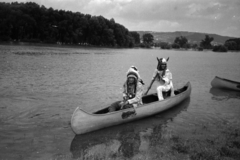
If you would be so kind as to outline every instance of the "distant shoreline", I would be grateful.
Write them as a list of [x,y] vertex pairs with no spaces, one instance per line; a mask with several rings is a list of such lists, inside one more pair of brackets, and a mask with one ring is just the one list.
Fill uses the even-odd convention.
[[[8,42],[2,42],[1,40],[0,45],[7,45],[24,46],[33,46],[46,47],[50,47],[67,48],[98,48],[115,49],[150,49],[167,50],[185,51],[197,51],[201,52],[212,51],[212,49],[204,49],[202,50],[190,48],[188,49],[183,48],[175,49],[177,48],[167,49],[163,49],[160,47],[149,48],[137,47],[130,48],[122,47],[103,46],[88,45],[84,45],[78,44],[80,45],[74,44],[64,44],[46,43],[42,43],[24,42],[12,42],[14,41]],[[225,53],[229,52],[236,53],[240,52],[240,51],[227,50],[229,51],[225,52]]]
[[42,46],[57,47],[61,47],[59,48],[64,47],[62,48],[69,47],[84,48],[108,48],[119,49],[123,49],[126,47],[119,47],[103,46],[88,45],[74,44],[65,44],[49,43],[41,43],[25,42],[14,42],[10,41],[12,42],[0,42],[0,45],[17,45],[28,46],[26,45],[33,46]]

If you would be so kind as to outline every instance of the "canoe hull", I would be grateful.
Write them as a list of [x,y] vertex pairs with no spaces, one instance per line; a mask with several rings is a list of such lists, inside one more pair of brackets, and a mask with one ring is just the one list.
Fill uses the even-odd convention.
[[240,82],[238,82],[222,78],[221,78],[217,76],[211,81],[211,83],[212,87],[217,88],[228,89],[240,91]]
[[110,112],[105,114],[94,114],[88,113],[78,107],[75,110],[72,116],[71,123],[72,130],[73,130],[75,134],[82,134],[100,129],[120,124],[125,123],[136,120],[156,114],[171,108],[176,105],[180,103],[184,100],[190,96],[191,90],[191,85],[189,82],[184,86],[188,88],[183,92],[173,97],[168,98],[162,101],[158,101],[140,106],[140,107],[136,108],[136,115],[131,116],[125,119],[121,118],[123,113],[128,111],[132,111],[132,109],[131,108],[114,112]]

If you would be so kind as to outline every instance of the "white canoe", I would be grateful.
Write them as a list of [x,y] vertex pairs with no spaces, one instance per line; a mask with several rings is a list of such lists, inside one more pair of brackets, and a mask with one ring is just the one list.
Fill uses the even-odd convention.
[[[72,116],[71,121],[71,127],[75,134],[82,134],[93,131],[112,126],[132,121],[157,114],[168,109],[173,107],[180,103],[191,95],[191,85],[189,81],[188,83],[181,88],[174,91],[175,92],[175,96],[166,98],[162,101],[158,101],[158,98],[156,93],[150,94],[145,96],[144,95],[142,99],[144,104],[136,108],[136,114],[133,114],[127,118],[123,116],[124,114],[128,113],[134,109],[130,108],[113,112],[108,112],[109,105],[108,107],[107,107],[92,113],[89,113],[83,110],[79,107],[76,108]],[[119,103],[119,101],[114,103],[111,105],[115,105]]]
[[229,89],[234,90],[240,91],[240,82],[235,81],[222,78],[221,78],[217,76],[211,81],[211,83],[212,87],[217,88]]

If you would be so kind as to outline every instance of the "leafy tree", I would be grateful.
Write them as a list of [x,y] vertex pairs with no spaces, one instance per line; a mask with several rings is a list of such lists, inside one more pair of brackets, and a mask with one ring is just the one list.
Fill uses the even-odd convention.
[[132,31],[134,32],[130,32],[130,33],[134,40],[135,44],[140,44],[140,34],[139,36],[138,32]]
[[228,49],[229,50],[238,50],[239,52],[240,48],[240,38],[233,38],[235,39],[230,39],[225,42],[224,47],[225,45]]
[[152,34],[148,33],[147,33],[145,34],[144,34],[142,38],[143,38],[143,42],[147,44],[151,44],[153,42],[154,38]]
[[205,35],[205,39],[200,42],[200,46],[205,49],[211,49],[212,47],[211,43],[214,39],[215,38],[208,36],[210,35]]
[[186,37],[182,36],[178,37],[176,37],[174,41],[174,43],[178,44],[180,47],[181,48],[185,48],[188,41]]
[[181,48],[180,47],[180,45],[176,43],[173,43],[172,46],[172,48],[177,49]]
[[217,45],[213,47],[213,51],[216,52],[227,52],[228,51],[226,47],[223,45]]
[[171,45],[168,44],[170,43],[165,42],[161,42],[156,46],[158,46],[162,49],[171,49]]
[[185,43],[182,48],[189,49],[191,46],[189,43]]
[[122,47],[123,47],[125,42],[124,33],[123,27],[119,24],[116,23],[114,27],[114,30],[116,42],[117,46]]
[[237,50],[237,43],[234,41],[228,41],[223,45],[226,45],[224,46],[228,48],[228,50]]
[[199,51],[203,51],[203,48],[201,46],[196,49]]
[[196,49],[198,48],[198,44],[194,43],[192,45],[191,43],[191,48]]
[[133,37],[129,35],[125,38],[127,38],[127,45],[126,43],[127,47],[130,47],[131,48],[135,46],[135,41]]
[[51,43],[72,44],[92,45],[105,46],[133,47],[138,40],[135,36],[135,39],[132,34],[122,25],[116,23],[114,19],[108,20],[101,16],[92,16],[88,14],[83,14],[78,12],[74,13],[70,11],[59,10],[55,10],[52,8],[48,8],[48,9],[33,2],[21,3],[16,2],[10,3],[0,2],[0,24],[1,28],[0,33],[0,40],[9,41],[13,40],[20,41],[25,41],[44,42]]
[[11,23],[11,16],[10,18],[11,13],[10,9],[10,5],[9,5],[5,3],[0,3],[1,4],[0,7],[0,27],[1,25],[0,34],[0,41],[8,41],[10,40],[10,36],[12,31],[11,28],[12,28]]

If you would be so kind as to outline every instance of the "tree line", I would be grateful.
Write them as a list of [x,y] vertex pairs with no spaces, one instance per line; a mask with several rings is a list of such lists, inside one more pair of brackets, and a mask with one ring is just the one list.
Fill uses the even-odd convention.
[[60,10],[55,10],[52,8],[46,8],[44,5],[40,6],[33,2],[20,3],[16,2],[8,3],[0,2],[0,41],[8,41],[44,43],[72,44],[83,45],[103,46],[110,47],[136,47],[151,48],[152,46],[159,47],[163,49],[172,49],[186,48],[184,49],[192,48],[197,50],[210,49],[214,51],[240,50],[240,38],[232,39],[227,40],[224,45],[213,45],[212,42],[214,38],[207,35],[199,44],[190,44],[185,36],[175,37],[174,43],[170,44],[165,42],[154,43],[154,36],[148,32],[141,37],[137,31],[130,31],[122,25],[116,22],[113,18],[109,20],[101,16],[94,16],[87,14],[83,14],[79,12],[75,12]]
[[159,47],[163,49],[178,49],[182,48],[185,49],[189,49],[191,48],[196,50],[200,50],[207,49],[219,52],[227,52],[228,50],[233,51],[240,51],[240,38],[237,38],[226,40],[224,44],[214,44],[213,42],[214,38],[209,36],[210,35],[205,35],[205,37],[199,44],[195,43],[189,43],[187,38],[183,36],[177,37],[175,39],[173,43],[163,42],[157,42],[159,43],[154,42],[154,40],[153,35],[152,35],[149,33],[143,35],[143,44],[145,44],[145,48],[147,45],[150,49],[151,46]]
[[1,2],[0,5],[0,41],[11,41],[34,42],[52,43],[69,44],[94,45],[99,46],[128,47],[132,47],[140,43],[140,38],[138,32],[131,32],[121,24],[115,22],[113,18],[109,20],[101,16],[92,16],[88,14],[83,14],[79,12],[73,13],[75,12],[60,10],[55,10],[52,8],[45,8],[45,6],[40,6],[34,2],[20,3],[16,2],[10,3]]

